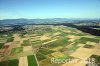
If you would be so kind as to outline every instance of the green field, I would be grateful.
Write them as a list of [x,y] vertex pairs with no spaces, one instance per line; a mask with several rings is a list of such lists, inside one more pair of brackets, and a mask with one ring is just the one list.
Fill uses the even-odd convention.
[[7,40],[7,42],[12,42],[14,39],[14,37],[8,37]]
[[27,56],[28,60],[28,66],[38,66],[34,55],[29,55],[31,56]]
[[100,40],[99,39],[91,38],[81,37],[83,38],[79,38],[81,39],[75,41],[74,45],[81,44],[79,43],[83,44],[87,44],[85,43],[89,41],[91,42],[94,42],[99,43]]
[[32,45],[42,44],[43,43],[39,40],[35,40],[37,41],[32,41]]
[[38,61],[39,61],[43,60],[47,58],[46,55],[43,54],[39,52],[36,54]]
[[54,51],[47,49],[43,48],[38,51],[45,55],[47,55],[53,53]]
[[17,60],[19,59],[16,59],[12,60],[4,61],[0,62],[0,66],[18,66],[19,61]]
[[80,47],[78,46],[73,46],[69,48],[68,51],[75,51]]
[[60,46],[64,46],[62,47],[69,45],[71,43],[68,41],[69,39],[65,37],[62,37],[57,40],[57,41],[49,43],[48,46],[48,47],[52,48]]
[[99,43],[99,40],[94,38],[87,38],[83,37],[79,40],[82,42],[83,40],[83,42],[87,41]]
[[30,44],[29,40],[23,40],[23,44],[20,45],[24,46],[29,46]]
[[23,52],[23,47],[19,47],[17,48],[13,48],[11,52],[11,54],[17,54],[21,52]]
[[0,43],[0,49],[3,47],[4,43]]

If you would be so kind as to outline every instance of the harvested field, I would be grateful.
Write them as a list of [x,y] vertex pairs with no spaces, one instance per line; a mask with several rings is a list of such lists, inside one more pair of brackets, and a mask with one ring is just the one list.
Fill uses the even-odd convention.
[[65,55],[60,52],[55,52],[51,54],[52,56],[57,57],[64,57]]
[[45,36],[41,36],[40,40],[42,41],[45,40],[52,39],[50,37],[43,35]]
[[27,56],[23,56],[25,57],[20,57],[19,60],[19,66],[28,66]]
[[23,47],[23,52],[26,51],[32,51],[32,46],[27,46]]
[[94,49],[82,48],[81,46],[80,48],[75,51],[77,52],[72,53],[70,56],[77,58],[81,58],[79,59],[84,58],[88,58],[94,53]]
[[57,46],[59,47],[56,47],[50,50],[57,51],[63,48],[62,46]]

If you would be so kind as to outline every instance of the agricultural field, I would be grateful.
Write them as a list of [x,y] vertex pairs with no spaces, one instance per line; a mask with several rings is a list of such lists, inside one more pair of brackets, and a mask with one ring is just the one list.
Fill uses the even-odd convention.
[[19,63],[18,59],[12,59],[14,60],[9,60],[0,62],[0,66],[18,66],[18,61]]
[[34,66],[32,65],[37,66],[38,66],[36,60],[35,61],[35,56],[33,55],[31,55],[27,57],[28,59],[28,66]]
[[[97,50],[100,50],[100,38],[99,36],[95,36],[88,33],[85,33],[75,28],[65,26],[61,25],[57,26],[51,25],[26,25],[23,27],[25,30],[26,31],[13,33],[12,34],[0,35],[0,66],[74,66],[74,64],[70,65],[67,63],[59,63],[51,62],[52,57],[53,58],[58,59],[74,59],[79,58],[77,59],[86,58],[96,58],[96,63],[99,63],[100,60],[98,59],[100,55],[100,52]],[[75,65],[75,66],[79,66],[77,62]],[[89,63],[87,63],[83,66],[85,66]]]
[[17,54],[23,51],[23,47],[19,47],[17,48],[13,48],[11,51],[12,56],[13,54]]

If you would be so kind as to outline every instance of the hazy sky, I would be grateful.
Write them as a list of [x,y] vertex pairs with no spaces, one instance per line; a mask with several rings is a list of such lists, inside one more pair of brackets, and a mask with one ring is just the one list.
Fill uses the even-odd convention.
[[37,18],[100,18],[100,0],[0,0],[0,19],[10,19],[25,18],[30,18],[28,19]]

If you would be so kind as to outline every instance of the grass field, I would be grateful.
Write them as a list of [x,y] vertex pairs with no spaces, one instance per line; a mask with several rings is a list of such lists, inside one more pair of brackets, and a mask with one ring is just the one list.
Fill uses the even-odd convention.
[[28,66],[38,66],[34,55],[29,55],[31,56],[27,56],[28,60]]
[[82,37],[80,40],[84,42],[87,41],[89,41],[98,43],[100,41],[98,39],[92,38],[88,38]]
[[87,41],[99,43],[100,40],[99,39],[91,38],[87,38],[84,37],[80,38],[80,39],[75,41],[75,43],[76,45],[81,43],[82,44],[86,44]]
[[4,43],[0,43],[0,49],[3,47]]
[[17,60],[19,59],[16,59],[12,60],[4,61],[0,62],[0,66],[18,66],[19,61]]
[[42,44],[43,43],[39,40],[35,40],[37,41],[32,41],[32,45]]
[[8,37],[7,40],[7,42],[12,42],[14,39],[14,37]]
[[40,61],[46,59],[47,57],[43,54],[39,52],[36,54],[38,61]]
[[69,40],[69,39],[65,37],[61,37],[61,38],[54,42],[49,43],[49,46],[48,47],[52,48],[60,46],[64,46],[63,47],[68,45],[69,44],[71,43],[67,41]]
[[29,46],[30,45],[29,42],[30,44],[29,40],[23,40],[23,44],[20,45],[25,46]]
[[79,34],[74,33],[70,33],[69,35],[80,36],[85,36],[87,34],[77,33]]
[[13,48],[11,52],[11,54],[15,54],[19,53],[23,51],[23,47],[19,47],[17,48]]
[[45,55],[47,55],[53,53],[54,51],[47,49],[43,48],[38,51]]
[[78,46],[73,46],[67,50],[71,51],[75,51],[80,47]]

